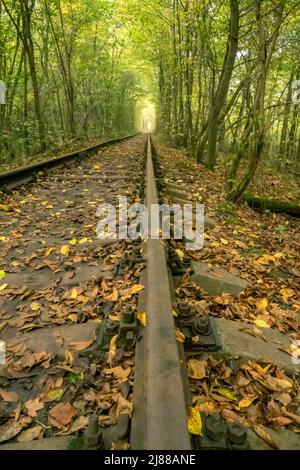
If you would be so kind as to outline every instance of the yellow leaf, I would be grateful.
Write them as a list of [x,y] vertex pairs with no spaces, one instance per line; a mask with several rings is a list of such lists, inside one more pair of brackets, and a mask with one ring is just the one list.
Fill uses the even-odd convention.
[[133,286],[130,290],[130,294],[133,295],[134,295],[141,291],[146,287],[140,284],[137,284]]
[[88,240],[88,238],[84,238],[80,240],[79,243],[80,244],[85,244]]
[[53,209],[53,205],[50,204],[46,206],[46,209]]
[[7,212],[9,209],[7,205],[1,204],[0,205],[0,210]]
[[74,300],[78,297],[77,289],[75,288],[73,288],[71,292],[70,297],[73,301]]
[[0,285],[0,292],[4,290],[8,287],[8,284],[4,284]]
[[54,247],[50,247],[45,250],[45,255],[48,256],[56,249]]
[[100,165],[95,165],[94,168],[96,171],[100,171],[101,169]]
[[142,325],[142,326],[146,327],[147,323],[147,316],[146,312],[139,311],[136,316],[137,316],[137,318]]
[[206,375],[206,361],[203,361],[195,359],[190,359],[188,362],[188,374],[191,378],[200,380],[204,378]]
[[65,245],[61,247],[60,252],[62,255],[67,256],[70,254],[70,247],[67,245]]
[[270,328],[270,325],[265,322],[264,320],[258,320],[260,319],[256,320],[254,321],[256,322],[254,322],[256,326],[264,328]]
[[178,316],[177,312],[174,310],[172,311],[173,317],[177,318]]
[[114,286],[113,291],[113,293],[105,297],[105,300],[113,302],[117,302],[119,297],[118,291]]
[[184,256],[184,253],[179,249],[177,249],[175,250],[177,255],[178,255],[181,260],[183,260]]
[[257,395],[250,395],[250,396],[243,398],[239,403],[239,408],[247,408],[257,399]]
[[31,310],[34,311],[39,311],[41,307],[41,306],[38,302],[35,302],[31,303]]
[[69,314],[67,318],[72,321],[75,322],[77,322],[78,318],[79,317],[75,314]]
[[73,246],[74,246],[79,242],[75,239],[73,239],[69,241],[69,244]]
[[237,398],[229,391],[225,389],[217,389],[216,392],[221,395],[233,401],[237,401]]
[[218,247],[221,245],[219,243],[215,242],[211,242],[211,247]]
[[226,239],[222,238],[220,238],[221,243],[224,245],[228,245],[229,243]]
[[182,332],[177,329],[176,330],[176,340],[180,343],[184,343],[185,341],[185,336]]
[[196,435],[198,436],[202,436],[202,421],[201,416],[198,410],[195,408],[190,407],[188,411],[188,430],[190,434]]
[[64,393],[64,390],[61,388],[54,388],[48,392],[47,397],[51,400],[49,401],[53,401],[60,400],[61,399]]
[[256,306],[259,311],[264,311],[268,306],[268,300],[265,298],[261,299],[258,299],[256,303]]
[[295,291],[292,289],[288,288],[284,288],[280,290],[280,293],[286,303],[288,303],[289,298],[293,297],[295,295]]
[[72,365],[74,360],[72,353],[70,351],[66,350],[65,353],[65,358],[66,362],[70,365]]
[[0,280],[5,278],[6,274],[4,270],[0,270]]

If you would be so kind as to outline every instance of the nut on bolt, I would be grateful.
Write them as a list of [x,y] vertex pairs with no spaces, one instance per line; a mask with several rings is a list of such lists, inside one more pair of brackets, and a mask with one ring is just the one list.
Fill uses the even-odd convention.
[[235,422],[228,425],[228,433],[229,439],[232,444],[239,445],[245,444],[247,440],[247,429],[241,424],[237,422]]
[[99,425],[98,416],[94,415],[89,416],[89,421],[88,426],[84,434],[84,442],[85,448],[93,450],[102,449],[104,449],[104,444],[103,442],[101,430],[100,431]]
[[221,440],[224,436],[224,432],[225,434],[226,427],[220,416],[217,414],[212,414],[206,417],[205,428],[206,436],[210,439],[214,441],[216,441]]

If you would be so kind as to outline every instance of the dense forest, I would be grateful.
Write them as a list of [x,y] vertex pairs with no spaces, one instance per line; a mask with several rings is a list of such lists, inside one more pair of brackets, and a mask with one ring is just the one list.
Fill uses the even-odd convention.
[[156,130],[171,144],[185,149],[200,162],[212,170],[218,164],[224,164],[227,194],[233,200],[238,200],[247,189],[260,166],[285,173],[299,174],[300,140],[298,91],[300,74],[299,54],[300,32],[300,2],[293,0],[232,0],[228,1],[196,0],[134,0],[125,2],[120,0],[41,0],[0,0],[0,79],[7,88],[6,105],[0,105],[0,138],[1,162],[19,162],[21,158],[61,147],[71,142],[108,137],[133,132],[141,127],[141,114],[146,102],[156,108]]

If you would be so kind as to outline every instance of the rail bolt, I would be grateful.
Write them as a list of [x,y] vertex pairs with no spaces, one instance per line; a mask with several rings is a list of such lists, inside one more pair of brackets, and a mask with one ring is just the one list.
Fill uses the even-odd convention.
[[99,427],[98,416],[94,415],[89,416],[89,421],[88,426],[84,434],[84,443],[86,448],[89,449],[93,450],[100,449],[104,449],[104,445],[101,431]]
[[201,335],[205,336],[210,334],[211,332],[210,324],[209,322],[209,318],[205,316],[201,316],[201,317],[196,318],[194,324],[195,331]]
[[178,304],[179,316],[185,319],[189,319],[193,317],[193,314],[191,306],[186,302],[179,302]]
[[119,327],[119,323],[115,321],[108,319],[110,320],[107,320],[105,325],[104,334],[106,336],[112,336],[118,333]]
[[226,430],[226,426],[219,415],[217,414],[211,414],[206,418],[205,427],[206,434],[208,438],[214,441],[217,441],[222,439]]
[[189,268],[191,265],[191,258],[188,256],[184,256],[183,260],[183,264],[185,268]]
[[128,307],[124,309],[122,314],[123,318],[123,322],[127,324],[133,323],[134,319],[134,313],[131,307]]
[[231,423],[228,427],[228,433],[229,439],[232,444],[240,445],[245,444],[245,443],[247,439],[247,429],[241,424],[237,422],[233,423]]

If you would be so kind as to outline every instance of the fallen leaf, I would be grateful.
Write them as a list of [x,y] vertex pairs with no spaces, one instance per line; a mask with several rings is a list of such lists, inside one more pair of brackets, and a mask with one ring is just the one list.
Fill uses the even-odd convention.
[[7,441],[15,437],[21,432],[23,428],[22,424],[13,420],[8,420],[4,425],[0,426],[0,443]]
[[92,340],[77,342],[73,342],[69,343],[69,347],[73,350],[77,352],[80,352],[85,350],[89,348],[95,341],[95,339],[92,339]]
[[70,247],[67,245],[65,245],[61,247],[60,252],[62,255],[67,256],[70,254]]
[[280,290],[280,293],[282,297],[286,304],[287,303],[288,303],[290,298],[294,296],[295,295],[295,291],[292,289],[288,288],[284,288]]
[[41,306],[38,302],[34,302],[32,303],[31,304],[31,310],[35,312],[40,310]]
[[190,407],[188,411],[188,429],[189,433],[193,435],[202,436],[202,421],[201,416],[198,410],[195,408]]
[[57,405],[49,411],[49,416],[53,418],[56,422],[63,426],[65,426],[69,424],[72,420],[72,419],[75,414],[75,408],[69,403],[60,403]]
[[117,380],[126,378],[130,375],[131,371],[131,369],[127,368],[128,369],[124,369],[120,366],[117,366],[117,367],[109,369],[105,369],[104,372],[109,375],[113,375]]
[[106,301],[117,302],[119,297],[118,291],[114,286],[112,294],[109,295],[105,297],[105,299]]
[[142,326],[146,327],[147,325],[147,316],[146,312],[139,311],[136,316],[137,316],[137,318],[141,324]]
[[8,287],[8,284],[4,284],[0,285],[0,292],[4,290]]
[[176,336],[176,340],[180,343],[184,343],[185,341],[185,336],[182,332],[177,329],[175,330]]
[[146,288],[144,287],[146,286],[140,285],[142,284],[137,284],[135,285],[130,289],[130,293],[131,295],[135,295],[136,294]]
[[43,427],[39,425],[34,427],[33,427],[23,431],[18,435],[16,440],[19,442],[30,442],[36,439],[40,438],[43,432]]
[[0,270],[0,280],[5,278],[6,274],[4,270]]
[[5,402],[17,402],[19,398],[17,393],[15,392],[10,392],[3,390],[5,389],[0,388],[0,395]]
[[249,395],[249,396],[242,399],[238,404],[239,408],[247,408],[259,397],[256,395]]
[[274,427],[287,426],[292,423],[292,420],[289,418],[281,416],[277,416],[279,417],[272,418],[270,421]]
[[37,413],[36,412],[44,408],[45,404],[41,402],[39,396],[38,398],[29,400],[24,403],[28,415],[32,417],[36,417],[37,415]]
[[270,328],[270,325],[263,320],[258,320],[260,319],[256,320],[254,321],[256,322],[254,322],[256,326],[263,328]]
[[114,335],[116,336],[113,336],[110,342],[109,353],[108,352],[108,357],[107,361],[110,366],[112,365],[112,363],[117,351],[116,343],[117,341],[118,335]]
[[238,400],[231,392],[225,389],[221,388],[219,389],[217,389],[216,392],[221,395],[229,399],[229,400],[236,401]]
[[207,376],[206,375],[206,368],[207,364],[206,361],[203,361],[194,359],[190,359],[188,362],[188,374],[190,378],[197,379],[201,380],[202,379]]
[[271,447],[278,450],[279,448],[277,444],[273,438],[265,431],[263,427],[255,424],[253,424],[252,427],[256,434],[262,439]]
[[47,400],[45,401],[59,401],[62,397],[64,393],[64,390],[61,388],[54,388],[49,391],[46,397]]
[[256,307],[258,311],[265,311],[268,306],[268,300],[265,298],[261,299],[258,299],[256,302]]

